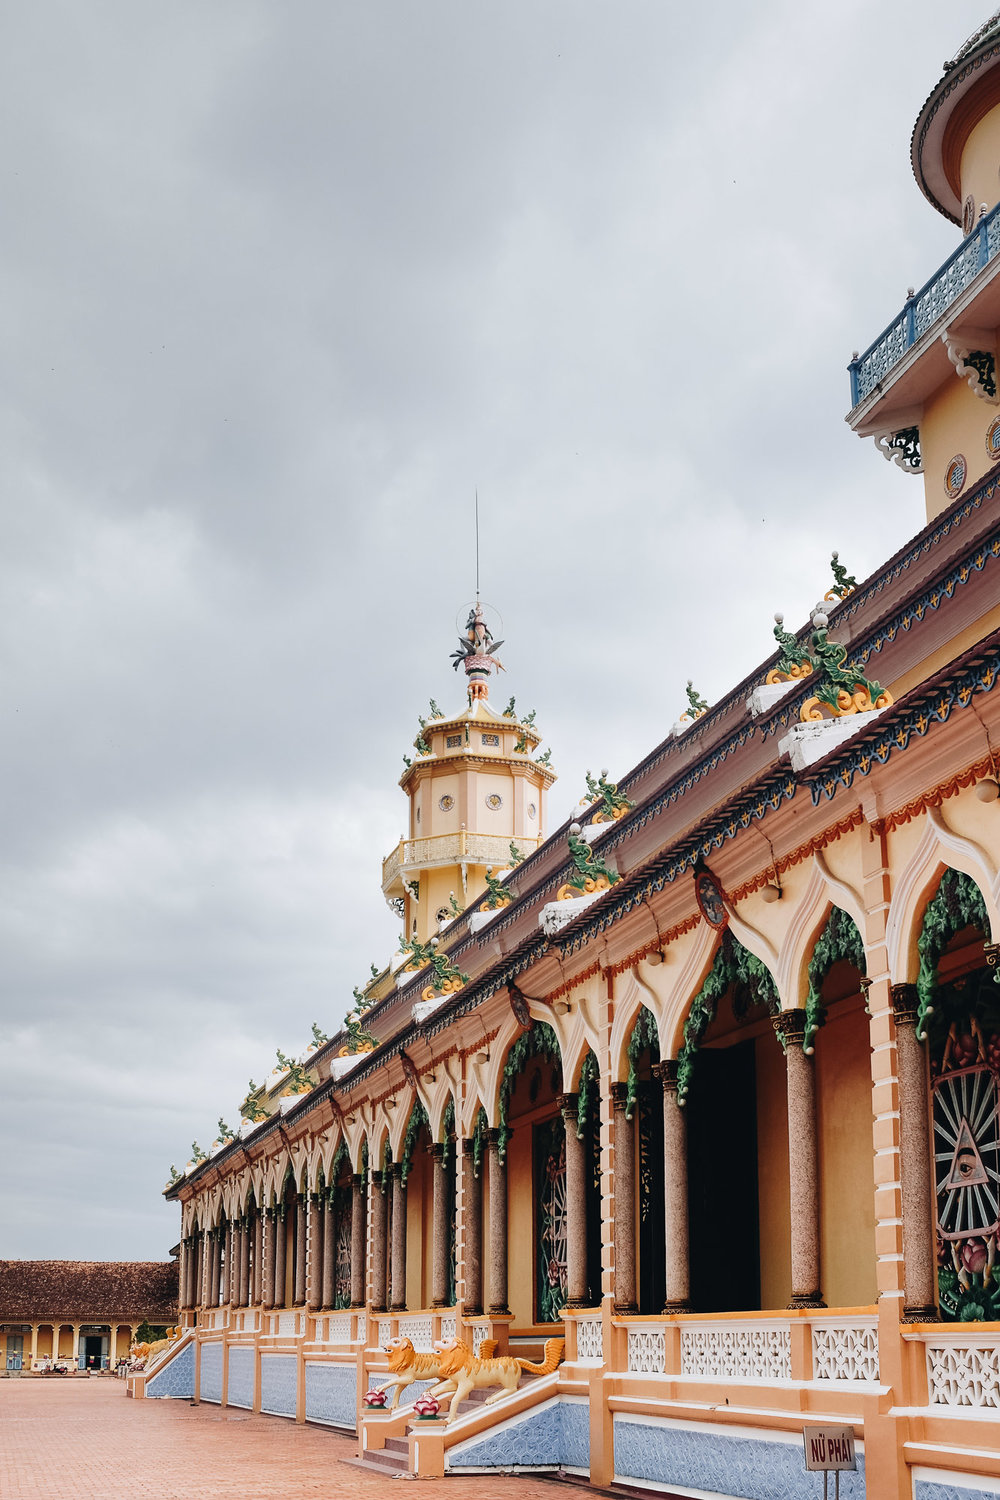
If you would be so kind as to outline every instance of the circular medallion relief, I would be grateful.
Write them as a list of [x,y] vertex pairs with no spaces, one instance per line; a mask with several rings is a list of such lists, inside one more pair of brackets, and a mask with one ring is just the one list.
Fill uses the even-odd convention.
[[968,236],[972,231],[976,222],[976,206],[974,198],[969,194],[965,200],[963,205],[962,228],[963,235]]
[[500,795],[496,793],[491,793],[485,797],[486,806],[491,810],[500,810],[503,805],[502,799]]
[[448,812],[455,806],[455,799],[450,795],[445,793],[439,800],[439,809],[443,812]]
[[996,461],[1000,456],[1000,417],[996,417],[988,427],[985,440],[987,454],[992,461]]
[[944,480],[944,486],[946,494],[953,499],[961,493],[967,477],[967,464],[963,454],[957,454],[947,465]]
[[527,811],[529,818],[533,820],[537,817],[537,806],[533,802],[528,804]]

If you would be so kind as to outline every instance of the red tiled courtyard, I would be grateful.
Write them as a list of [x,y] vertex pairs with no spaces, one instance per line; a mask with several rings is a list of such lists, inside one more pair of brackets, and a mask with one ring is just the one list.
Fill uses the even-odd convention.
[[[271,1500],[381,1496],[401,1482],[348,1462],[356,1453],[356,1440],[327,1429],[293,1424],[290,1420],[180,1401],[126,1399],[123,1383],[113,1379],[0,1379],[0,1493],[4,1500],[96,1500],[111,1495],[130,1500],[148,1496],[160,1500],[239,1500],[259,1494]],[[471,1491],[480,1500],[583,1500],[595,1493],[587,1487],[521,1475],[509,1477],[464,1476],[442,1481],[419,1481],[422,1500],[443,1496],[458,1500]]]

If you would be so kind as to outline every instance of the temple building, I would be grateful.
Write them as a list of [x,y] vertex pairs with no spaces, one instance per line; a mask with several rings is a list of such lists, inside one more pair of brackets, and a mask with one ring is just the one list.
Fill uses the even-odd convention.
[[0,1260],[0,1325],[5,1373],[13,1374],[57,1368],[96,1372],[114,1368],[117,1361],[128,1357],[130,1346],[143,1327],[162,1332],[178,1323],[178,1262],[100,1262]]
[[[423,718],[401,785],[409,804],[408,834],[382,864],[382,887],[403,928],[397,951],[348,999],[347,1016],[246,1093],[238,1131],[225,1128],[165,1189],[181,1213],[181,1336],[133,1385],[134,1394],[213,1401],[354,1430],[365,1461],[424,1475],[520,1467],[582,1475],[596,1486],[771,1500],[820,1493],[803,1455],[804,1426],[851,1429],[857,1465],[839,1478],[844,1500],[982,1500],[1000,1493],[1000,1099],[1000,692],[1000,403],[996,369],[1000,303],[1000,12],[949,63],[916,122],[912,162],[921,191],[960,231],[958,248],[851,367],[851,427],[924,483],[916,536],[866,579],[852,577],[847,539],[801,628],[760,621],[761,665],[711,706],[689,685],[687,709],[627,775],[589,774],[573,822],[548,833],[543,802],[554,775],[531,716],[490,703],[497,649],[485,611],[474,609],[456,655],[466,674],[465,700]],[[474,1357],[488,1344],[540,1367],[495,1403],[459,1405],[452,1421],[422,1421],[409,1388],[395,1412],[369,1406],[402,1337],[420,1352],[462,1338]],[[550,1336],[566,1341],[557,1367],[539,1361]]]

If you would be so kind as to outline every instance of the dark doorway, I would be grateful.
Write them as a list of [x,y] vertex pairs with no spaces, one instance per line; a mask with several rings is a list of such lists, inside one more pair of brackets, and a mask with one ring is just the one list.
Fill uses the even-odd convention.
[[86,1335],[81,1340],[83,1347],[82,1368],[100,1370],[102,1366],[102,1360],[105,1341],[103,1335]]
[[760,1270],[754,1042],[750,1040],[724,1048],[703,1047],[698,1053],[696,1072],[687,1101],[691,1267],[691,1293],[693,1305],[698,1312],[754,1311],[760,1307]]

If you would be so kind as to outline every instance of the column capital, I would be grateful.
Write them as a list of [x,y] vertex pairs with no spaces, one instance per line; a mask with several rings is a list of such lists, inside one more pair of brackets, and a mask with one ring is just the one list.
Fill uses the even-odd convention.
[[[359,1190],[362,1188],[364,1180],[364,1174],[359,1172],[351,1173],[351,1181],[354,1188]],[[330,1183],[330,1190],[333,1191],[335,1185]]]
[[578,1110],[578,1093],[565,1092],[558,1095],[556,1100],[557,1106],[561,1114],[575,1118]]
[[918,1014],[919,1000],[916,983],[898,983],[890,986],[890,996],[893,1012],[894,1022],[897,1028],[915,1026]]
[[792,1045],[802,1046],[805,1037],[807,1022],[807,1014],[805,1009],[782,1010],[778,1015],[772,1017],[772,1024],[776,1034],[786,1049]]
[[610,1085],[610,1095],[614,1114],[624,1114],[627,1108],[628,1100],[628,1088],[627,1083],[615,1082]]
[[484,1132],[487,1145],[490,1149],[499,1147],[501,1131],[499,1127],[488,1127]]
[[436,1164],[444,1162],[446,1146],[445,1142],[432,1142],[430,1149],[430,1153]]
[[462,1139],[461,1146],[463,1156],[468,1158],[474,1160],[475,1143],[473,1138],[467,1137]]
[[391,1162],[388,1168],[388,1175],[393,1184],[397,1181],[402,1182],[402,1162]]
[[679,1063],[677,1059],[667,1058],[653,1065],[651,1070],[654,1078],[659,1081],[664,1091],[676,1094],[678,1085],[678,1073]]

